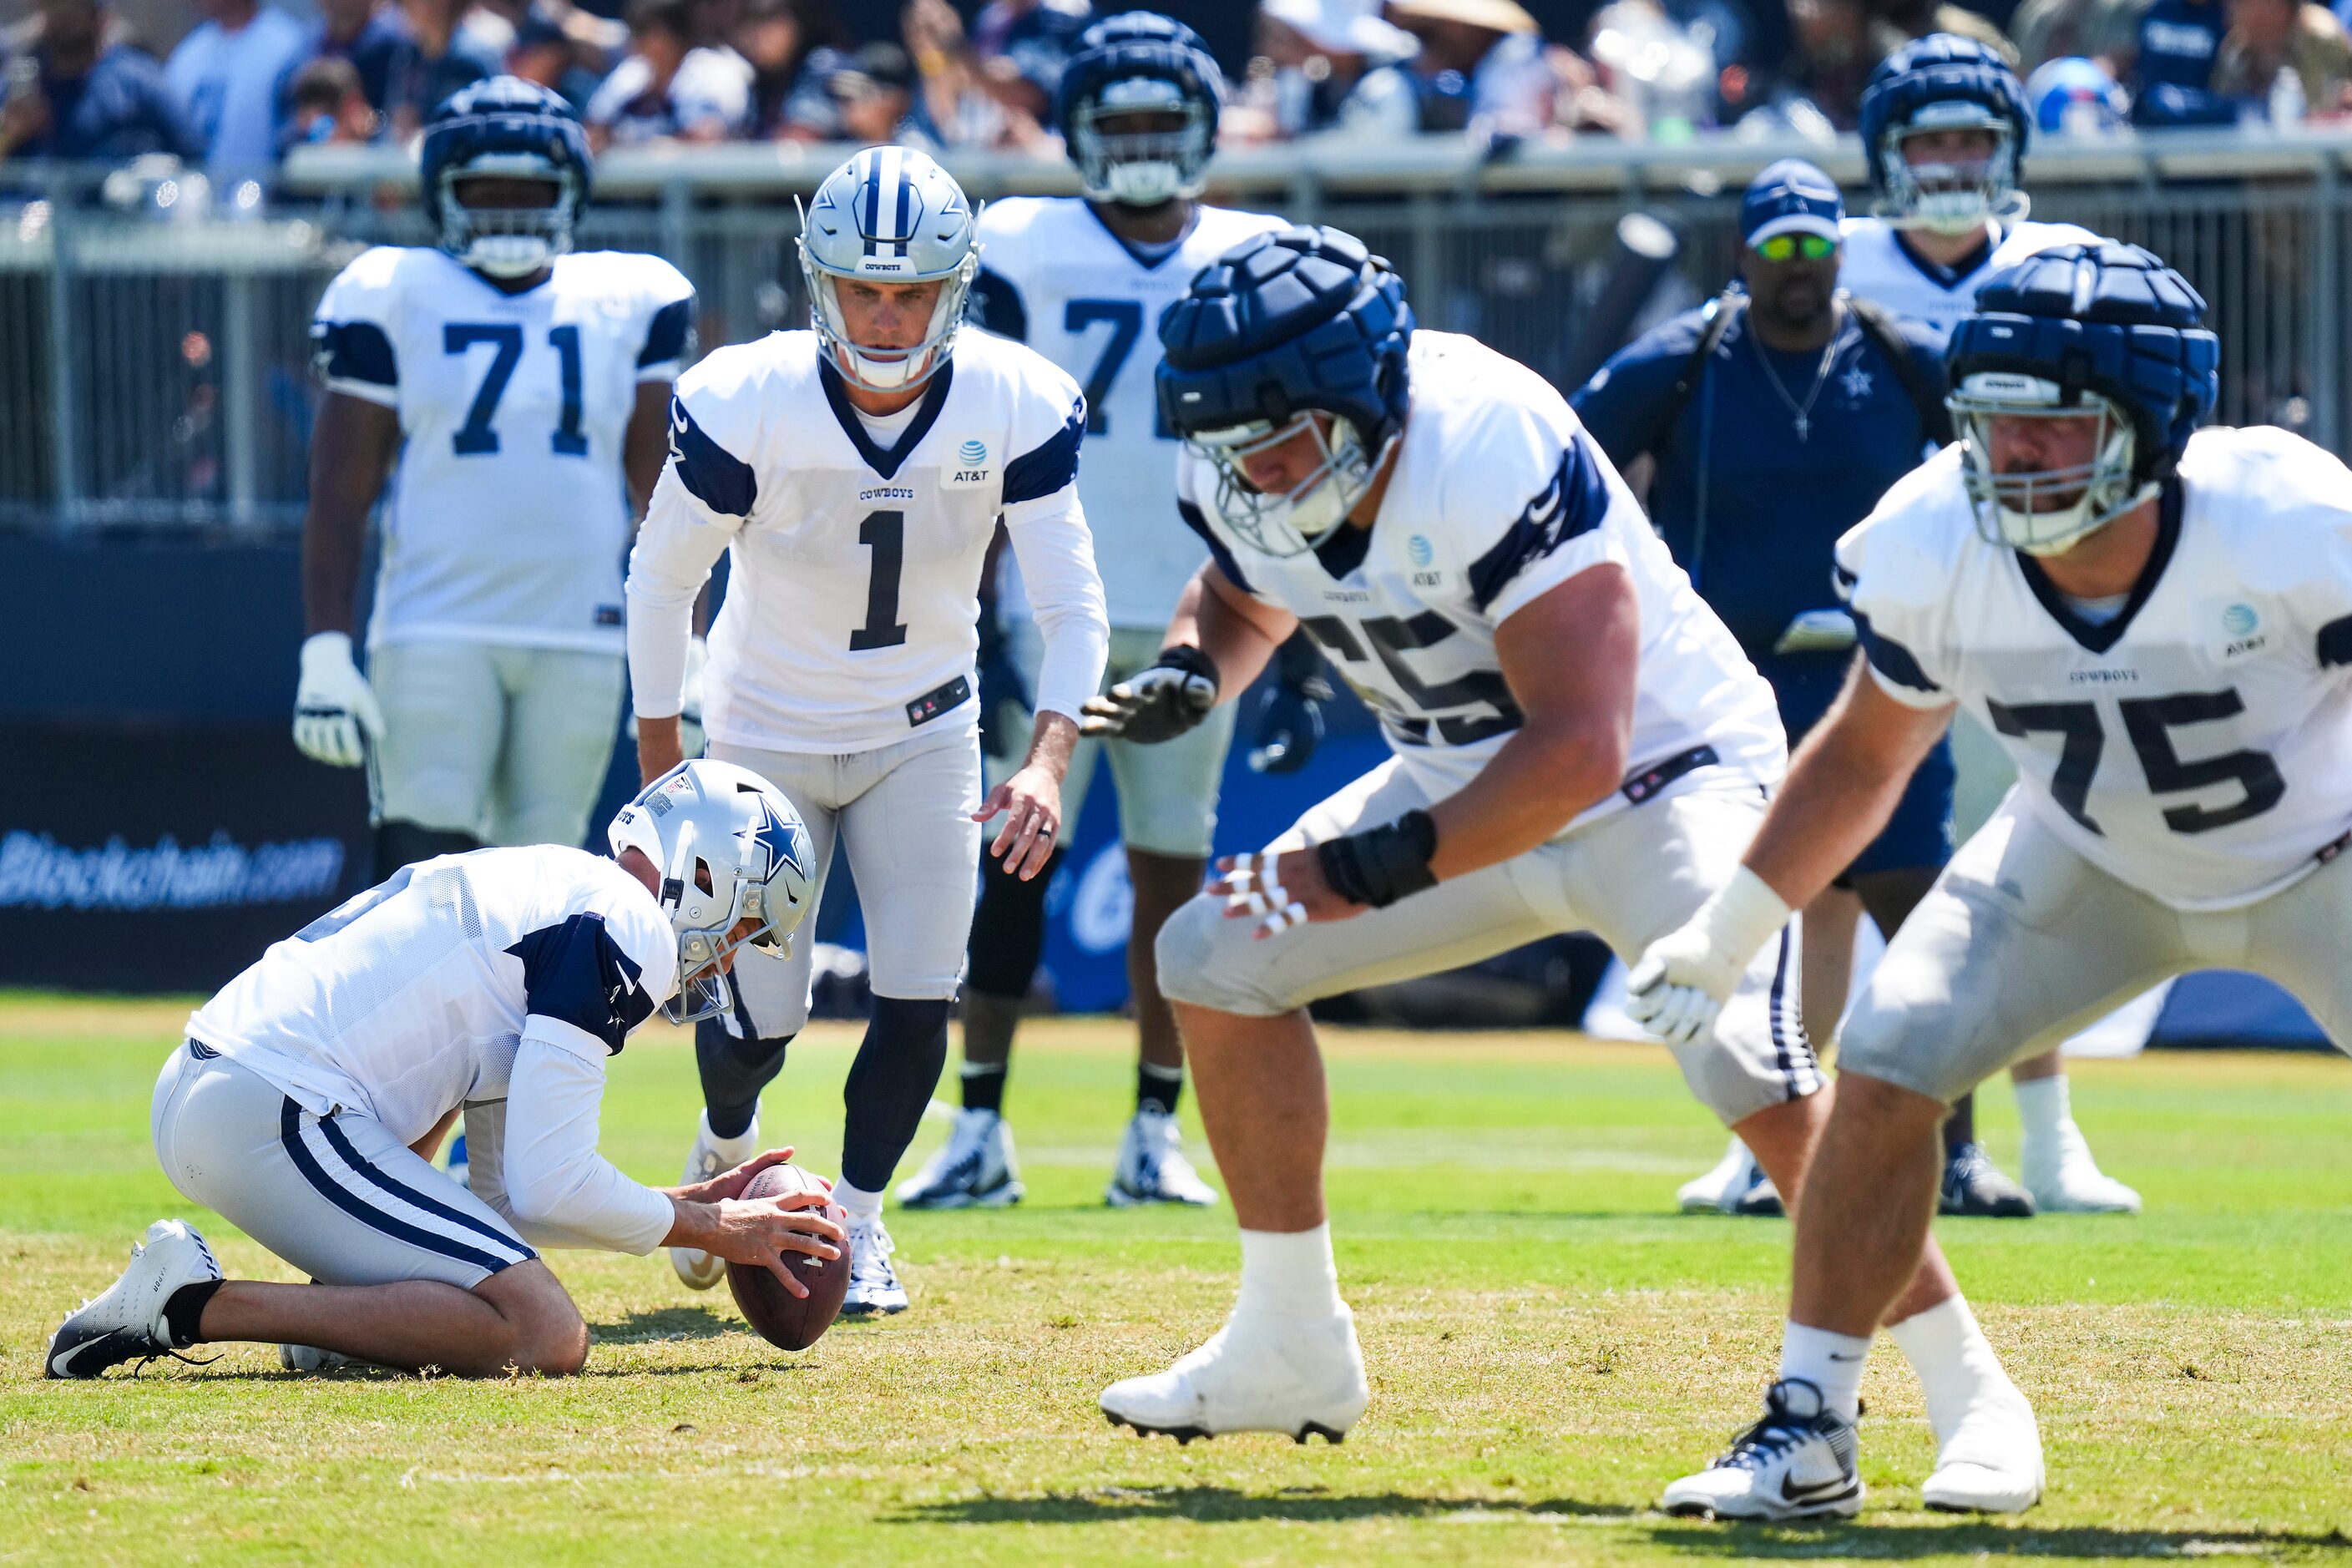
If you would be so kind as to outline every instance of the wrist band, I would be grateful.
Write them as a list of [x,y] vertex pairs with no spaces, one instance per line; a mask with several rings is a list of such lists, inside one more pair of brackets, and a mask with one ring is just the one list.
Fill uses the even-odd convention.
[[1317,847],[1318,860],[1327,881],[1336,892],[1351,902],[1382,909],[1407,896],[1434,886],[1437,880],[1428,865],[1436,847],[1435,823],[1427,812],[1417,809],[1407,813],[1394,823],[1324,842]]
[[1156,655],[1153,663],[1157,666],[1178,669],[1190,676],[1205,680],[1214,691],[1222,689],[1218,668],[1202,648],[1192,645],[1169,645]]

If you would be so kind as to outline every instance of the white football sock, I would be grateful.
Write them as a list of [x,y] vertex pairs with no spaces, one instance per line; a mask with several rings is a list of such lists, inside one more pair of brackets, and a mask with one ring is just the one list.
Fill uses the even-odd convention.
[[1833,1332],[1789,1321],[1784,1326],[1784,1339],[1779,1374],[1780,1380],[1801,1379],[1820,1389],[1825,1408],[1851,1422],[1858,1419],[1860,1385],[1870,1343],[1869,1339]]
[[1327,1318],[1338,1314],[1344,1307],[1337,1289],[1336,1268],[1328,1222],[1305,1232],[1288,1233],[1241,1230],[1243,1262],[1237,1311],[1256,1311],[1297,1318]]
[[712,1134],[706,1111],[703,1115],[700,1131],[705,1142],[718,1155],[720,1172],[730,1170],[749,1160],[761,1150],[757,1118],[738,1136],[721,1139]]
[[879,1191],[869,1192],[857,1188],[845,1180],[836,1180],[833,1191],[833,1200],[844,1209],[853,1220],[879,1218],[884,1194]]
[[1962,1296],[1956,1296],[1887,1328],[1888,1333],[1920,1379],[1928,1419],[1940,1447],[1948,1439],[1971,1408],[1988,1394],[2007,1394],[2015,1389]]
[[2060,1148],[2073,1128],[2068,1081],[2063,1073],[2053,1076],[2015,1082],[2013,1086],[2026,1144]]

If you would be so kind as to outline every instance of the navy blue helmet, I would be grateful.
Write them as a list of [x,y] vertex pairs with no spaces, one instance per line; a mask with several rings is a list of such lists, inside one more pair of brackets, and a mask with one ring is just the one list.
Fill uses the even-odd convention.
[[[1907,43],[1885,58],[1874,71],[1859,103],[1859,128],[1879,215],[1899,225],[1916,225],[1948,233],[1965,233],[1989,218],[2014,220],[2026,215],[2028,200],[2019,187],[2032,120],[2022,85],[2011,67],[1989,45],[1954,34],[1934,34]],[[1902,143],[1913,135],[1956,129],[1990,132],[1994,145],[1985,161],[1910,163]]]
[[[420,159],[421,198],[441,248],[469,267],[497,277],[526,277],[571,249],[573,226],[590,195],[592,157],[584,132],[560,95],[514,76],[499,76],[471,84],[450,96],[436,109],[424,132]],[[468,206],[457,200],[457,185],[472,178],[519,179],[547,183],[554,188],[549,203],[531,206]]]
[[[1979,521],[1988,537],[2034,554],[2055,553],[2147,500],[2176,468],[2192,432],[2210,417],[2218,403],[2218,338],[2204,326],[2205,302],[2185,278],[2142,247],[2105,241],[2056,247],[2001,269],[1979,289],[1976,312],[1959,321],[1948,344],[1949,403],[1964,444],[1964,471]],[[2081,464],[2027,472],[1995,470],[1988,422],[1996,417],[2085,417],[2101,419],[2093,455]]]
[[[1090,198],[1145,208],[1198,195],[1214,144],[1224,85],[1218,66],[1196,34],[1181,23],[1154,12],[1122,13],[1095,24],[1082,35],[1079,51],[1066,65],[1056,94],[1055,121]],[[1152,117],[1140,125],[1129,117]]]
[[[1162,419],[1218,471],[1217,510],[1237,535],[1269,555],[1299,554],[1348,514],[1368,488],[1382,457],[1402,428],[1408,404],[1407,353],[1414,323],[1401,278],[1354,237],[1329,227],[1297,226],[1251,237],[1201,271],[1160,320],[1164,355],[1156,378]],[[1304,434],[1321,445],[1320,465],[1284,493],[1265,492],[1248,482],[1245,460]]]

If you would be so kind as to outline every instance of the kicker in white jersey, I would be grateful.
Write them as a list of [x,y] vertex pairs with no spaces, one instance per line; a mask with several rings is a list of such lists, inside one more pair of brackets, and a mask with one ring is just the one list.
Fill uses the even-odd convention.
[[1282,558],[1247,548],[1199,498],[1215,484],[1205,461],[1188,450],[1179,471],[1179,509],[1235,584],[1297,616],[1380,721],[1402,765],[1433,800],[1453,795],[1478,773],[1522,722],[1495,653],[1495,628],[1510,615],[1579,573],[1605,561],[1625,568],[1639,597],[1642,640],[1628,789],[1608,795],[1562,829],[1567,833],[1654,793],[1640,786],[1644,774],[1708,748],[1714,760],[1769,785],[1784,771],[1786,748],[1771,691],[1653,532],[1630,492],[1557,392],[1531,371],[1465,336],[1416,331],[1408,349],[1412,405],[1376,528],[1336,528],[1318,550]]
[[[671,453],[631,558],[632,646],[685,642],[684,616],[721,551],[733,550],[729,595],[710,634],[704,726],[713,742],[762,751],[847,753],[896,742],[919,728],[976,729],[972,680],[981,566],[1001,513],[1049,642],[1037,705],[1075,715],[1098,682],[1103,655],[1101,590],[1076,482],[1087,407],[1075,382],[1030,348],[983,334],[962,334],[910,409],[877,419],[860,415],[810,331],[790,331],[713,353],[679,379],[672,414]],[[677,712],[677,692],[637,690],[637,711],[651,716]]]
[[691,350],[695,297],[688,279],[660,258],[616,251],[560,255],[544,283],[507,294],[452,257],[434,248],[376,247],[352,261],[328,289],[316,311],[311,338],[329,388],[396,410],[404,441],[385,503],[383,545],[369,637],[371,645],[430,638],[619,653],[624,645],[621,570],[632,519],[621,467],[625,435],[640,383],[673,381]]
[[2032,558],[1980,536],[1964,489],[1957,444],[1905,479],[1838,547],[1839,565],[1878,686],[1915,708],[1960,702],[1998,736],[2018,766],[2024,805],[2059,838],[2101,869],[2181,910],[2227,909],[2252,902],[2305,876],[2352,827],[2352,475],[2338,459],[2288,432],[2261,427],[2196,432],[2162,496],[2158,543],[2138,584],[2115,617],[2098,622],[2061,595]]
[[2000,270],[2025,258],[2063,244],[2097,242],[2097,236],[2075,225],[2030,222],[1988,224],[1990,233],[1985,247],[1959,268],[1942,268],[1922,260],[1902,243],[1901,229],[1878,217],[1845,219],[1841,226],[1843,253],[1839,268],[1839,284],[1846,292],[1925,323],[1940,342],[1948,338],[1957,321],[1975,310],[1977,289]]
[[1284,220],[1264,215],[1201,205],[1187,231],[1169,247],[1142,247],[1115,235],[1083,198],[1013,198],[990,203],[980,216],[981,268],[973,287],[972,319],[984,330],[1024,342],[1081,378],[1087,400],[1086,459],[1077,482],[1090,526],[1105,542],[1097,552],[1111,626],[1162,629],[1174,610],[1177,594],[1199,563],[1198,542],[1171,524],[1171,496],[1179,440],[1162,423],[1152,382],[1161,353],[1156,327],[1163,309],[1181,295],[1194,274],[1244,238],[1286,226]]

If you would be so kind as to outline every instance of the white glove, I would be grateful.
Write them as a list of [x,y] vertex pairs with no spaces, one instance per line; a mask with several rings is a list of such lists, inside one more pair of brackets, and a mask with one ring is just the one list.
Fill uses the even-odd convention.
[[1671,1044],[1690,1044],[1706,1037],[1756,952],[1784,926],[1793,911],[1769,885],[1744,865],[1683,926],[1652,942],[1628,978],[1627,1014]]
[[380,741],[383,729],[383,718],[375,697],[352,659],[351,639],[344,632],[322,632],[311,636],[302,644],[293,733],[298,748],[313,760],[338,767],[360,766],[364,759],[363,740],[369,746]]

